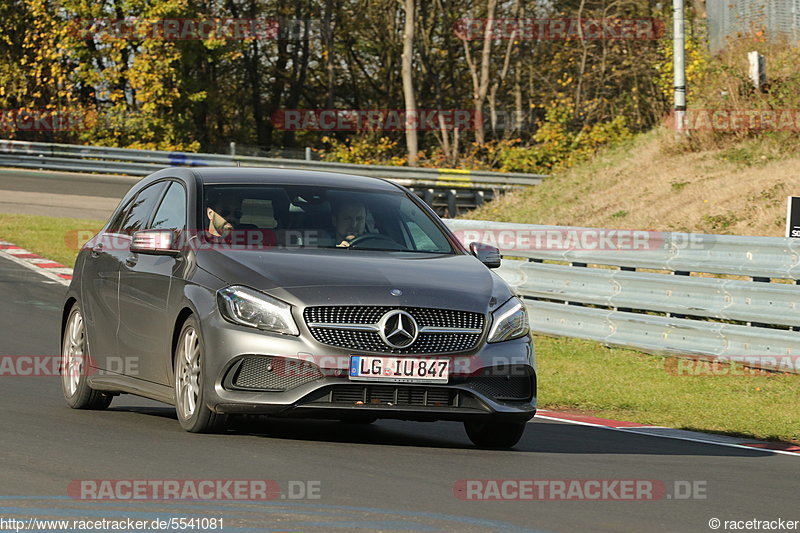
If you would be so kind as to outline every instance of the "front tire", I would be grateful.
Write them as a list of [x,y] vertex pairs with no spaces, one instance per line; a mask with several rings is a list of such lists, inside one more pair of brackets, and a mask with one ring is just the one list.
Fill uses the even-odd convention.
[[175,349],[175,382],[176,410],[179,423],[186,431],[194,433],[212,433],[224,430],[228,417],[212,412],[204,403],[204,381],[205,351],[199,325],[194,316],[190,316],[183,325]]
[[88,376],[91,370],[89,349],[85,326],[80,306],[76,301],[71,308],[62,336],[61,373],[62,391],[67,404],[74,409],[102,410],[108,407],[113,399],[112,395],[92,389],[88,383]]
[[526,427],[526,422],[504,422],[492,420],[490,421],[472,421],[464,423],[467,434],[471,441],[477,446],[481,448],[494,449],[505,449],[510,448],[517,444],[523,435]]

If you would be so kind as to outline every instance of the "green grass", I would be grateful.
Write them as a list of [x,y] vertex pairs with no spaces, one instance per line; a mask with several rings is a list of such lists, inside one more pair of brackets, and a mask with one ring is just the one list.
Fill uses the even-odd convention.
[[[656,425],[800,443],[800,415],[796,408],[800,375],[777,374],[770,376],[745,377],[723,376],[681,376],[672,374],[665,369],[665,358],[629,350],[607,348],[596,342],[567,338],[536,337],[538,365],[539,406],[543,408],[582,411],[599,416]],[[72,267],[78,246],[77,231],[85,241],[103,225],[101,221],[33,216],[0,214],[0,239],[8,240],[29,250]]]
[[584,411],[597,416],[669,427],[800,443],[800,415],[796,408],[800,375],[779,373],[763,376],[719,375],[680,375],[667,369],[665,357],[640,353],[632,350],[607,348],[595,342],[576,339],[536,337],[539,391],[538,400],[541,408]]
[[103,225],[104,221],[41,216],[6,214],[0,214],[0,239],[9,241],[30,251],[63,264],[70,267],[74,266],[75,257],[81,245],[94,235]]

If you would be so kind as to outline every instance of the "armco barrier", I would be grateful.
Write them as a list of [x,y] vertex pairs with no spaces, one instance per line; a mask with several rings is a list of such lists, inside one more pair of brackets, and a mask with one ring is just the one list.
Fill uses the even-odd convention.
[[0,166],[62,171],[116,173],[137,176],[144,176],[167,166],[250,166],[337,172],[386,178],[408,187],[441,213],[447,212],[451,217],[461,210],[471,208],[491,199],[497,190],[506,190],[539,184],[547,176],[534,174],[510,173],[370,165],[349,164],[291,159],[181,152],[170,152],[7,140],[0,140]]
[[619,240],[627,246],[607,246],[619,241],[588,238],[593,249],[575,247],[583,235],[595,236],[611,230],[450,219],[446,223],[464,242],[477,241],[498,245],[505,260],[497,271],[524,299],[530,311],[532,328],[539,333],[583,338],[655,352],[723,357],[737,361],[800,357],[800,275],[800,239],[628,231],[628,238]]

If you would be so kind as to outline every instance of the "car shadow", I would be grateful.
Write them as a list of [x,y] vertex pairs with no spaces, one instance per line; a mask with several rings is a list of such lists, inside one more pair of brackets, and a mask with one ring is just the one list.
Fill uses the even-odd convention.
[[[487,453],[473,445],[468,439],[461,423],[455,422],[414,422],[394,420],[380,420],[371,424],[356,423],[333,420],[272,418],[248,415],[231,417],[225,434],[231,438],[256,438],[384,446],[399,446],[470,450]],[[510,450],[495,450],[490,453],[527,453],[642,455],[690,455],[732,457],[766,457],[774,455],[770,452],[710,444],[609,429],[535,419],[530,422],[520,442]],[[173,407],[115,406],[108,411],[124,412],[175,420],[175,431],[181,431]]]

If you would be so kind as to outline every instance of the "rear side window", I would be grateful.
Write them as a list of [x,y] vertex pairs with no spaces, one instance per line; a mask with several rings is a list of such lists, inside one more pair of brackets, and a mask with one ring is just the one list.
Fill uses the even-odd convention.
[[185,228],[186,224],[186,194],[183,186],[176,182],[171,182],[167,191],[162,200],[151,225],[151,229],[162,229],[181,230]]
[[138,193],[129,210],[127,210],[120,233],[131,234],[134,232],[145,228],[150,216],[166,185],[164,181],[147,187]]

